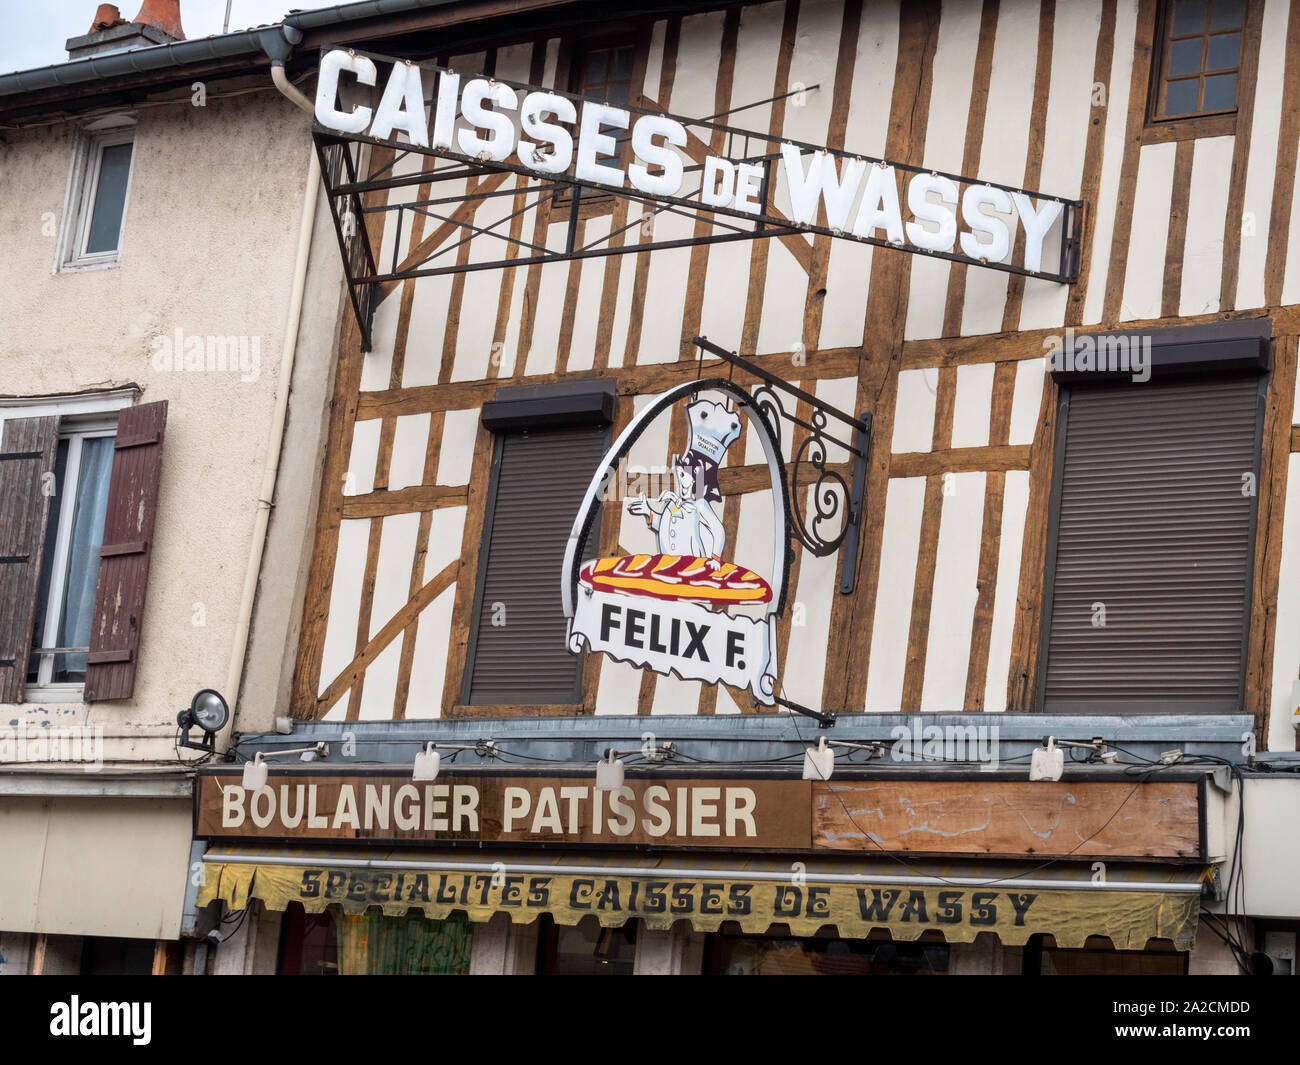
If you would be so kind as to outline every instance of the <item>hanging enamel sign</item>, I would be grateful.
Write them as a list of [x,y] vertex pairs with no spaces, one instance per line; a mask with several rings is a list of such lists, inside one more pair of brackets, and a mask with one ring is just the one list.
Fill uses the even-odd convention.
[[[605,457],[589,487],[567,543],[562,594],[571,652],[595,651],[657,673],[749,690],[756,701],[773,706],[777,693],[776,621],[784,605],[788,503],[781,459],[771,427],[743,389],[720,379],[682,384],[659,396],[628,424]],[[638,554],[589,558],[587,540],[609,491],[616,484],[619,464],[649,424],[684,399],[689,438],[686,448],[671,459],[671,485],[653,499],[642,493],[620,502],[622,510],[638,519]],[[719,471],[742,432],[742,420],[761,440],[772,484],[773,554],[771,561],[734,558],[720,515]]]

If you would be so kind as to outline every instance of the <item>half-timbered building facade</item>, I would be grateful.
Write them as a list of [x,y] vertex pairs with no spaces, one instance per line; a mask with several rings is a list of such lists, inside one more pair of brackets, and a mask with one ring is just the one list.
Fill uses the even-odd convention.
[[[208,845],[195,903],[265,910],[240,936],[282,935],[281,970],[604,971],[1223,971],[1294,936],[1299,912],[1281,885],[1294,865],[1295,788],[1276,769],[1294,765],[1293,683],[1300,671],[1300,611],[1286,593],[1300,555],[1291,497],[1300,281],[1296,156],[1300,124],[1300,8],[1288,0],[774,0],[743,4],[419,3],[343,26],[298,17],[290,74],[318,73],[313,129],[347,279],[334,370],[295,650],[283,667],[276,711],[293,729],[243,728],[236,768],[205,770],[196,789],[196,835]],[[744,654],[677,643],[700,612],[763,632]],[[772,650],[752,686],[753,646]],[[273,759],[306,748],[309,766]]]

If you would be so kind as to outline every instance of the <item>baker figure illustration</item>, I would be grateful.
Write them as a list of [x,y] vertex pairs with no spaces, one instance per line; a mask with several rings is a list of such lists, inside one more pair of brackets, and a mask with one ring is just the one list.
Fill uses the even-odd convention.
[[662,554],[703,558],[711,570],[719,569],[725,544],[725,530],[712,504],[723,499],[718,484],[718,469],[727,449],[740,435],[739,416],[722,403],[697,399],[686,407],[691,442],[685,453],[673,457],[672,468],[677,491],[664,491],[653,504],[642,494],[628,503],[628,512],[643,516],[651,529],[657,534],[659,549]]

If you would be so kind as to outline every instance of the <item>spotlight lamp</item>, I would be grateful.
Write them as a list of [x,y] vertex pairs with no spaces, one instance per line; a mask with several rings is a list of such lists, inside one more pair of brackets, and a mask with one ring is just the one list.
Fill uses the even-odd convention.
[[[178,714],[177,722],[182,732],[178,745],[214,754],[216,735],[228,722],[230,714],[227,702],[219,693],[211,689],[204,689],[195,694],[189,707]],[[190,738],[191,730],[196,727],[202,730],[203,736],[196,742]]]

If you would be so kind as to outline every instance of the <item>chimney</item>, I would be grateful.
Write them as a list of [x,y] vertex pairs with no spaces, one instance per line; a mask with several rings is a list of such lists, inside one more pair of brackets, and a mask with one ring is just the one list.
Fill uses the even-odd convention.
[[93,34],[125,23],[117,6],[112,4],[100,4],[88,33]]
[[68,39],[65,45],[70,60],[175,42],[186,39],[181,24],[179,0],[145,0],[134,21],[128,22],[122,18],[118,7],[112,4],[99,4],[89,31],[85,35]]
[[185,36],[181,25],[180,0],[145,0],[134,20],[134,24],[151,26],[167,35],[174,41],[184,40]]

